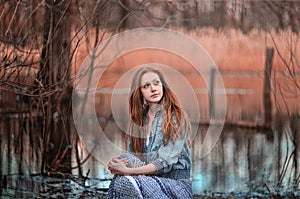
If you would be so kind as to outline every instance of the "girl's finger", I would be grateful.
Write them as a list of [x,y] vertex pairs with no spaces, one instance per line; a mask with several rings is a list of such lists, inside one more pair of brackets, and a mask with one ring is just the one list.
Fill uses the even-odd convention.
[[121,161],[121,160],[117,158],[114,158],[110,161],[116,163],[117,163]]
[[120,162],[124,163],[128,163],[128,159],[124,158],[120,160],[122,161]]

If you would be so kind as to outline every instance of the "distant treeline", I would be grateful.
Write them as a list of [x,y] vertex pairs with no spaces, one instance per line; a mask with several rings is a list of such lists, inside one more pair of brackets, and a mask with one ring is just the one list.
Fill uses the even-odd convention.
[[[191,0],[187,1],[179,0],[89,0],[84,1],[76,0],[68,2],[69,6],[65,11],[67,15],[71,15],[72,27],[77,30],[84,27],[88,24],[93,27],[104,28],[111,31],[119,31],[123,29],[148,26],[169,27],[180,27],[188,29],[192,29],[207,26],[216,28],[233,27],[241,30],[246,33],[253,29],[276,30],[282,30],[290,28],[294,32],[299,32],[300,17],[299,13],[300,5],[300,1],[273,1],[265,0],[257,1],[235,0],[222,1],[218,0]],[[50,7],[54,10],[60,6],[64,0],[31,0],[29,1],[0,1],[0,41],[26,45],[29,41],[31,47],[34,42],[36,47],[42,44],[46,10]]]

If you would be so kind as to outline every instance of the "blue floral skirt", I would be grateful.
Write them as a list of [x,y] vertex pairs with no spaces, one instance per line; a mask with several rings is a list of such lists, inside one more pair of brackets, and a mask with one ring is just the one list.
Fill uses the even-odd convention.
[[[147,199],[187,199],[192,198],[192,183],[190,179],[178,179],[166,178],[155,176],[136,175],[138,176],[114,176],[110,184],[107,199],[116,199],[120,198],[125,199],[138,199],[142,198]],[[124,154],[120,156],[128,159],[130,167],[134,167],[143,165],[144,163],[139,159],[135,156],[130,154]]]

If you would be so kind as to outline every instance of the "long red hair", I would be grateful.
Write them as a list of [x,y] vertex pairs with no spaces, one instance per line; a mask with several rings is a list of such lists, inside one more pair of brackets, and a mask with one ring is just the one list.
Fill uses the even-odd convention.
[[[145,144],[146,133],[143,129],[143,121],[147,114],[150,107],[144,104],[143,96],[141,92],[141,80],[143,75],[150,72],[155,73],[159,76],[163,89],[163,96],[160,102],[158,102],[162,105],[163,111],[163,134],[165,138],[165,146],[170,140],[175,141],[180,135],[180,130],[186,125],[188,125],[190,131],[190,125],[182,108],[177,98],[168,85],[164,77],[160,71],[152,67],[148,66],[143,66],[134,74],[132,82],[129,100],[129,104],[130,122],[128,130],[128,138],[131,144],[132,152],[139,153],[143,153],[144,144]],[[190,133],[183,130],[182,133]]]

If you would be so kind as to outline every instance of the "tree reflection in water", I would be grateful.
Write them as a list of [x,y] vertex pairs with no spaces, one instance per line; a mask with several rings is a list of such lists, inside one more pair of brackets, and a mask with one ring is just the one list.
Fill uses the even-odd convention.
[[[194,162],[193,169],[193,189],[195,195],[211,197],[224,197],[233,196],[238,198],[243,196],[262,197],[273,195],[281,195],[294,197],[300,196],[298,179],[299,165],[294,163],[299,160],[299,153],[294,145],[293,138],[283,131],[291,131],[291,128],[282,128],[281,131],[259,131],[254,129],[232,128],[224,128],[221,137],[211,152],[203,158],[199,159],[199,150],[203,137],[206,133],[206,127],[200,127],[194,141],[192,150]],[[58,175],[54,177],[50,177],[45,175],[30,175],[36,171],[36,167],[30,161],[30,157],[24,156],[21,160],[19,155],[12,152],[8,158],[7,153],[7,146],[6,139],[2,139],[1,144],[2,157],[1,166],[1,189],[0,196],[5,197],[38,198],[80,198],[89,197],[102,198],[105,194],[111,175],[105,171],[105,167],[94,158],[90,158],[82,167],[84,172],[90,172],[89,179],[80,179],[76,177],[76,172],[71,175]],[[28,171],[22,175],[18,175],[18,161],[23,161],[22,166],[24,171]]]

